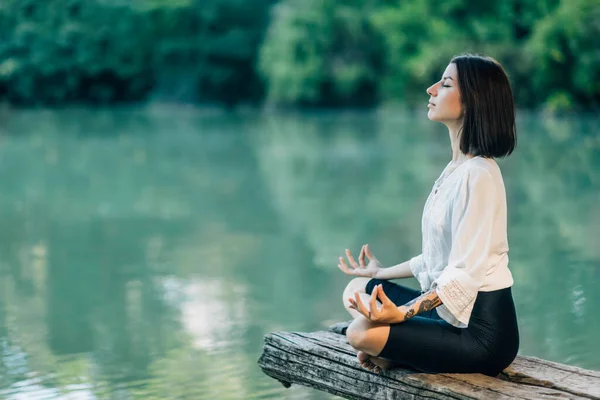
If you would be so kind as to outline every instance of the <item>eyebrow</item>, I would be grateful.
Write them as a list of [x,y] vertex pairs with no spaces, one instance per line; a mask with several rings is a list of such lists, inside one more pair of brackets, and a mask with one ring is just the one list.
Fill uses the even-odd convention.
[[447,79],[453,80],[453,78],[449,76],[445,76],[447,77],[443,77],[442,80]]

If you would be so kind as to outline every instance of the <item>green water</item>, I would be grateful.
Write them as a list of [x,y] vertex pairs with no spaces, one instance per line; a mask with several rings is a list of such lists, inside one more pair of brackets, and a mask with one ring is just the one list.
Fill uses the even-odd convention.
[[[38,111],[14,111],[3,117],[0,156],[0,396],[9,399],[168,399],[243,399],[250,398],[325,399],[331,396],[298,385],[286,390],[257,367],[265,333],[282,330],[312,331],[349,318],[341,303],[341,292],[350,279],[337,270],[337,258],[347,246],[356,251],[366,242],[387,267],[420,253],[420,221],[422,208],[433,182],[450,159],[448,132],[422,115],[339,113],[280,115],[231,114],[183,107],[151,106],[141,109]],[[517,153],[500,162],[508,194],[510,260],[521,333],[521,353],[588,368],[600,369],[600,311],[600,120],[589,117],[556,120],[520,114]],[[415,279],[403,281],[416,289]]]

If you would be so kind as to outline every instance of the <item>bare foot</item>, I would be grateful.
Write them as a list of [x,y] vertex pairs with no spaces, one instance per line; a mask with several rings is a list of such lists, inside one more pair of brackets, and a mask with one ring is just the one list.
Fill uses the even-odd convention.
[[370,360],[372,356],[360,350],[357,354],[357,358],[359,362],[362,367],[367,369],[372,370],[377,366],[370,361]]
[[390,360],[382,358],[372,356],[362,351],[358,351],[357,356],[358,360],[362,367],[367,369],[376,373],[387,370],[394,367],[395,364]]
[[377,372],[386,371],[394,367],[396,364],[392,361],[388,359],[377,357],[371,357],[370,360],[373,363],[377,366],[374,370],[374,372]]

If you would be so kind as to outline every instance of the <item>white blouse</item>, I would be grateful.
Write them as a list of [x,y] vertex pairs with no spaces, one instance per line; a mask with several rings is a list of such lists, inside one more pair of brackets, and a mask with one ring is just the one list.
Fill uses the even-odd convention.
[[508,266],[507,213],[505,188],[500,169],[493,158],[478,157],[468,159],[457,165],[449,163],[436,181],[424,207],[422,219],[422,254],[410,259],[410,269],[419,282],[423,292],[435,289],[443,304],[435,309],[439,316],[452,325],[461,328],[467,327],[478,291],[492,291],[512,286],[513,278]]

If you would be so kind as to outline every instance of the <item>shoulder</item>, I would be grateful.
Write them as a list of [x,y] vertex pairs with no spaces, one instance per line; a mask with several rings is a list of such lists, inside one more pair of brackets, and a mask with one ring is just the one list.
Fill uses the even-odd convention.
[[491,158],[476,157],[467,161],[468,165],[465,165],[465,175],[466,180],[475,181],[480,181],[492,183],[496,182],[499,179],[501,179],[501,172],[495,160]]
[[474,191],[491,193],[496,192],[496,189],[503,184],[500,170],[494,159],[481,157],[477,157],[467,161],[462,178],[462,189],[463,194]]
[[490,173],[499,173],[500,171],[499,167],[495,159],[493,158],[477,157],[468,160],[468,164],[466,167],[471,170],[484,170]]

